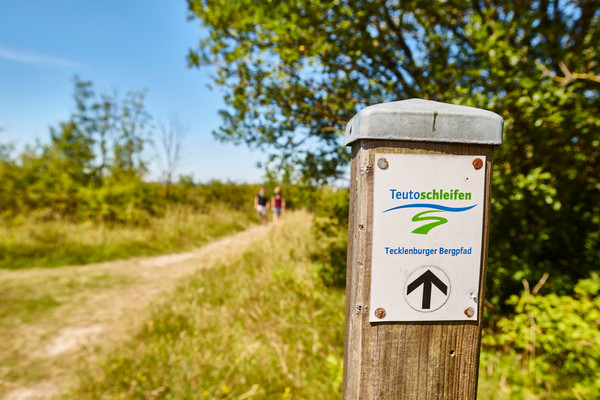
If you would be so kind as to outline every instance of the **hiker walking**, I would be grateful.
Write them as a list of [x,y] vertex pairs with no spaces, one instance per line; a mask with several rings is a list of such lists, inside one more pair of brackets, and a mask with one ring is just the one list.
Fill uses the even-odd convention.
[[258,219],[259,225],[266,221],[267,211],[269,206],[268,199],[265,195],[265,188],[261,187],[258,194],[255,196],[254,203],[254,207],[258,214]]
[[274,191],[274,195],[272,199],[273,219],[273,223],[278,223],[279,219],[280,216],[285,209],[285,200],[281,193],[280,187],[275,187]]

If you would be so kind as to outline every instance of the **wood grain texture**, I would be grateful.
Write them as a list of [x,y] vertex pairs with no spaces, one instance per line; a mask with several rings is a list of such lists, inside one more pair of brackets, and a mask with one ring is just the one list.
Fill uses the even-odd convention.
[[[355,143],[352,148],[346,302],[343,399],[386,399],[408,399],[412,400],[437,399],[476,399],[485,270],[487,255],[490,191],[493,151],[493,146],[481,145],[424,142],[362,140]],[[373,205],[373,179],[374,153],[406,153],[464,155],[486,155],[486,179],[482,250],[479,313],[477,321],[454,322],[388,323],[373,324],[369,322]]]

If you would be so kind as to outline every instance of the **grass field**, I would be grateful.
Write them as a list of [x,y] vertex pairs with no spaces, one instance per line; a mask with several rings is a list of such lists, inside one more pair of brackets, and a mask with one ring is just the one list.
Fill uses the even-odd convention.
[[171,207],[163,217],[153,219],[147,225],[137,226],[96,224],[91,222],[73,223],[58,221],[43,222],[24,219],[24,220],[0,223],[0,268],[9,269],[18,269],[36,267],[54,267],[68,265],[79,265],[138,256],[147,256],[187,250],[201,245],[209,241],[247,228],[253,221],[253,215],[216,206],[203,213],[196,212],[190,207],[180,205]]

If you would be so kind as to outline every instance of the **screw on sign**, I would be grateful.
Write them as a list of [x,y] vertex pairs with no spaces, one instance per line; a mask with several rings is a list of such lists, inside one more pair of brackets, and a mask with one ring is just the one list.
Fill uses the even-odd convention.
[[472,163],[475,169],[478,170],[482,168],[483,166],[483,160],[482,162],[481,158],[475,158]]
[[386,313],[385,309],[381,308],[377,308],[374,313],[377,318],[381,319],[385,317]]
[[377,162],[377,164],[379,168],[384,170],[388,168],[389,164],[386,158],[380,158]]

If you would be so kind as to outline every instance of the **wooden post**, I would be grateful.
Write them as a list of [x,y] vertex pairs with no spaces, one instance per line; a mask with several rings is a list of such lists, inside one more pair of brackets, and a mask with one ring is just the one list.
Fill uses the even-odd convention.
[[487,245],[493,146],[501,144],[503,120],[498,114],[474,108],[414,99],[366,107],[346,125],[346,144],[352,146],[344,367],[343,399],[411,399],[476,399]]

